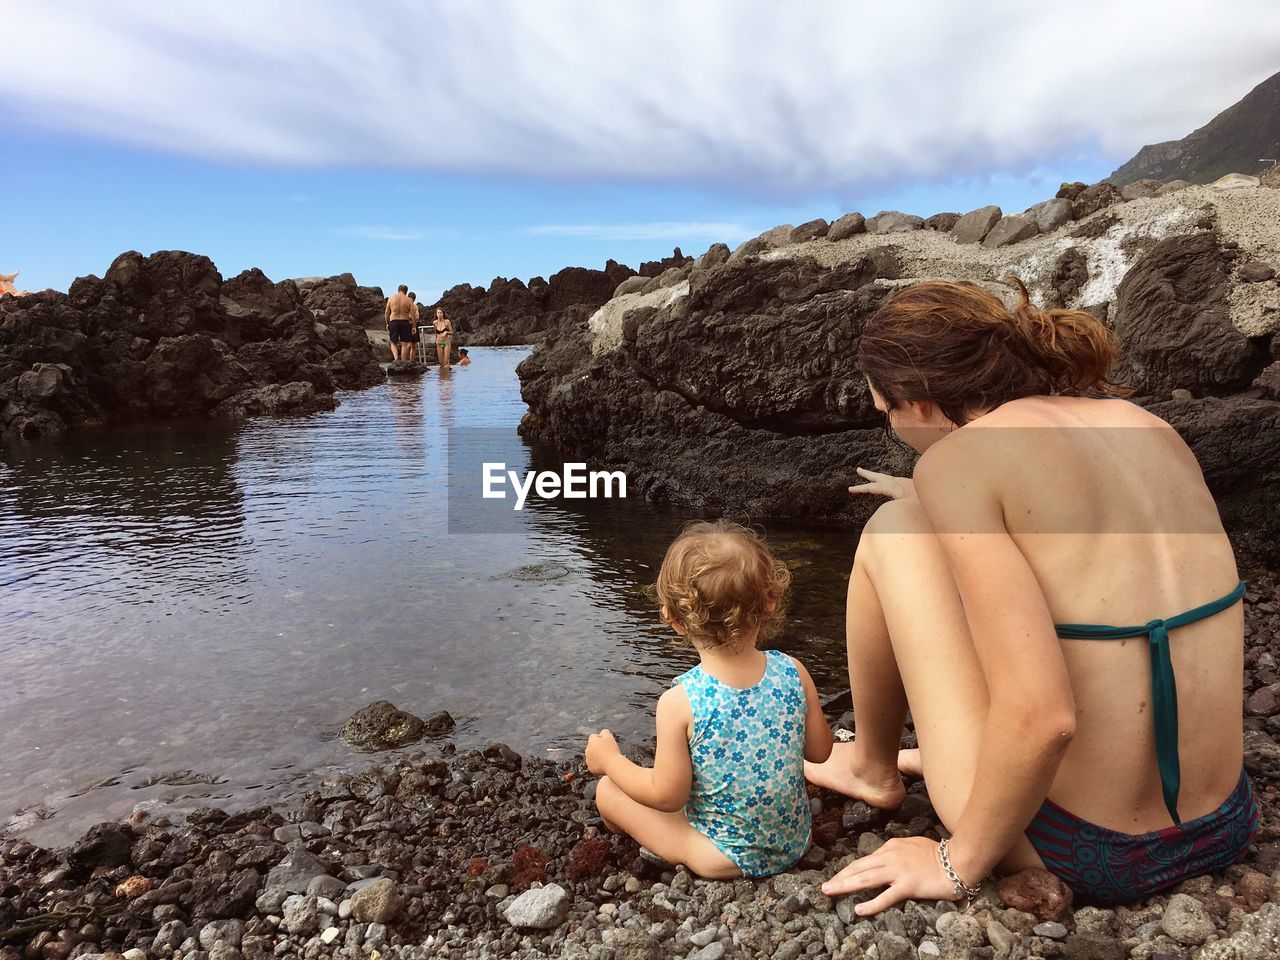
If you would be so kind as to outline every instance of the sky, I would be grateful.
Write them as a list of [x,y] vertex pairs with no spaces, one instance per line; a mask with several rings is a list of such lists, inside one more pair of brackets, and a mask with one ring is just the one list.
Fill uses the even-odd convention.
[[124,250],[186,249],[211,256],[226,278],[255,265],[274,279],[352,272],[360,282],[389,289],[406,282],[429,303],[452,284],[551,274],[562,267],[659,259],[677,246],[695,256],[717,241],[732,246],[778,224],[893,208],[924,216],[996,203],[1012,213],[1053,195],[1063,180],[1101,180],[1145,144],[1183,137],[1280,69],[1280,23],[1271,0],[1235,0],[1230,11],[1184,0],[1042,4],[924,0],[908,3],[734,0],[434,0],[224,0],[216,4],[186,0],[0,0],[6,43],[0,62],[0,273],[21,269],[20,289],[66,289],[75,276],[101,273]]

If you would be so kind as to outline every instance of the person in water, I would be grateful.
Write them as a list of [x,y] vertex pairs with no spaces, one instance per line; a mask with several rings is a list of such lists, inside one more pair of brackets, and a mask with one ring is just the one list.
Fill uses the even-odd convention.
[[388,298],[384,312],[390,345],[392,361],[407,361],[410,357],[411,346],[416,337],[413,322],[416,318],[416,306],[409,296],[407,285],[401,283],[397,293]]
[[663,620],[698,652],[701,664],[678,677],[657,703],[657,742],[653,768],[641,767],[624,757],[608,729],[590,737],[585,751],[589,770],[600,777],[595,803],[610,830],[626,833],[658,856],[708,878],[773,875],[790,867],[809,848],[812,820],[803,774],[804,760],[826,760],[833,740],[809,674],[799,662],[779,651],[761,651],[756,645],[780,625],[790,574],[751,530],[724,520],[689,525],[668,549],[655,585]]
[[[1016,279],[1019,298],[1013,310],[974,284],[933,281],[914,284],[891,297],[862,332],[858,365],[890,429],[922,454],[911,479],[863,473],[870,482],[851,490],[890,496],[871,518],[858,544],[848,588],[847,642],[857,739],[836,745],[829,761],[805,767],[809,780],[888,810],[905,797],[900,771],[921,776],[950,839],[943,844],[921,837],[890,840],[874,854],[854,861],[822,886],[827,895],[880,890],[856,912],[871,915],[905,899],[963,899],[992,872],[1046,867],[1073,889],[1077,903],[1130,904],[1239,859],[1256,833],[1258,812],[1242,763],[1243,586],[1214,502],[1191,450],[1166,422],[1126,400],[1110,376],[1120,354],[1116,337],[1088,313],[1035,308]],[[898,753],[907,708],[913,718],[920,749]]]
[[409,299],[413,302],[412,318],[410,324],[413,337],[409,343],[408,354],[408,361],[413,363],[416,359],[419,335],[418,330],[418,325],[420,318],[420,308],[417,302],[416,292],[410,291],[408,294]]
[[452,322],[443,308],[436,307],[433,325],[438,363],[443,370],[449,368],[451,361],[451,347],[453,331]]
[[458,366],[464,367],[471,363],[471,358],[467,353],[467,347],[458,347]]

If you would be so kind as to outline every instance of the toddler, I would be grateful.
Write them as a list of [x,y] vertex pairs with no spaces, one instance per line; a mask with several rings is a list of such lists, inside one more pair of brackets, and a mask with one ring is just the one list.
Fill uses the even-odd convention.
[[590,736],[585,753],[589,770],[601,778],[596,791],[597,808],[609,829],[625,833],[662,858],[710,879],[775,875],[791,866],[809,847],[812,822],[803,771],[804,760],[823,762],[830,755],[833,736],[822,712],[813,681],[801,663],[778,651],[759,651],[756,643],[774,632],[781,621],[790,574],[751,530],[723,520],[689,525],[667,550],[655,587],[663,621],[698,651],[701,663],[678,678],[657,703],[657,742],[653,768],[642,767],[623,757],[609,730]]

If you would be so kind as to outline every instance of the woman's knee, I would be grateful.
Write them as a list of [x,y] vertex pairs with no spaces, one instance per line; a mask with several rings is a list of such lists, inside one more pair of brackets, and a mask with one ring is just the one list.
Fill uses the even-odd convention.
[[929,520],[918,500],[914,498],[887,501],[878,508],[864,527],[856,548],[854,566],[869,573],[884,562],[906,557],[909,551],[903,547],[923,547],[932,551],[940,548]]
[[933,533],[933,528],[919,500],[913,497],[891,500],[880,505],[864,527],[864,534],[876,534]]

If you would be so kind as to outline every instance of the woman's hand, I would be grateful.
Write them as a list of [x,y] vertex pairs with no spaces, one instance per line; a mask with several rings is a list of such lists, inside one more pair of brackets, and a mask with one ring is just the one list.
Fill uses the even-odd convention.
[[915,489],[912,479],[874,472],[858,466],[855,472],[867,482],[862,484],[848,487],[851,494],[871,494],[883,496],[893,499],[911,498],[915,496]]
[[855,914],[862,917],[874,915],[905,900],[957,900],[955,888],[943,869],[938,854],[939,843],[926,838],[913,837],[889,840],[875,853],[854,861],[821,886],[822,891],[827,897],[884,887],[883,891],[873,899],[855,906]]
[[599,776],[604,775],[607,763],[615,756],[620,754],[620,750],[613,734],[607,729],[603,729],[599,733],[590,735],[588,739],[585,751],[585,758],[589,771],[593,774]]

